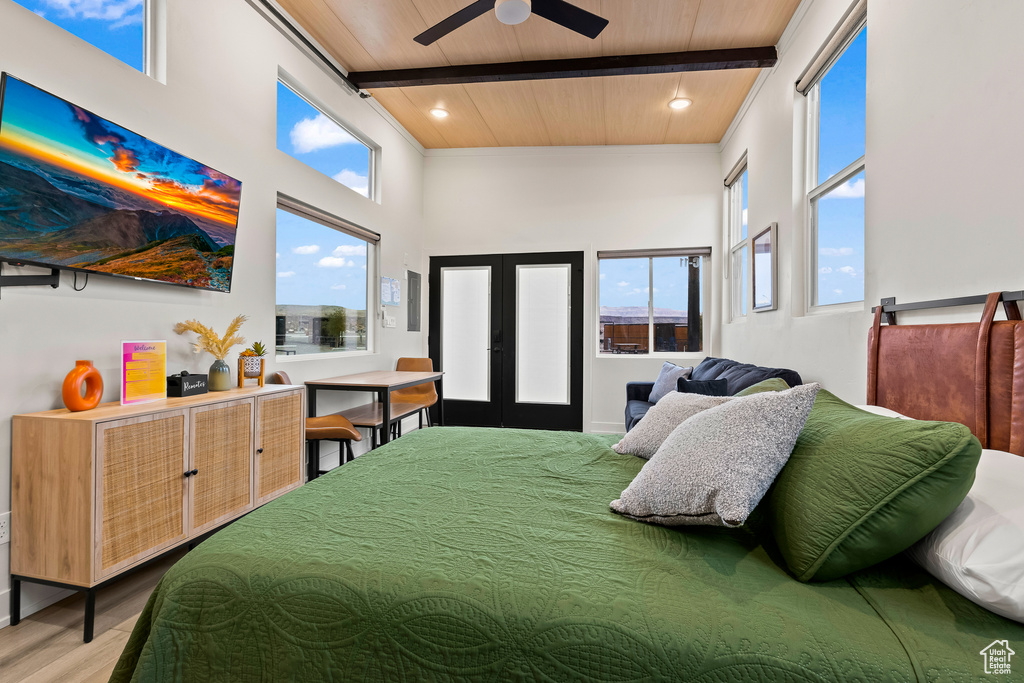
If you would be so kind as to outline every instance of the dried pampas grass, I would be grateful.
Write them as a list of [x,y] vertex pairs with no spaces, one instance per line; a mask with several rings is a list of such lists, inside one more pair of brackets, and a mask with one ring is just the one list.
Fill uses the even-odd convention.
[[194,353],[208,352],[219,360],[224,360],[233,346],[239,344],[244,344],[245,340],[237,333],[243,323],[247,320],[247,316],[239,315],[232,320],[222,338],[217,335],[212,329],[195,320],[191,320],[181,323],[177,323],[174,327],[174,332],[180,335],[186,332],[195,332],[198,336],[197,341],[193,343]]

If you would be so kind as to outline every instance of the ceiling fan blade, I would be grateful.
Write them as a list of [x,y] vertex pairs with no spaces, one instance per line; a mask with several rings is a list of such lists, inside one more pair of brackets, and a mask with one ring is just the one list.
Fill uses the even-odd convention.
[[496,0],[479,0],[462,9],[415,37],[415,41],[425,46],[429,45],[472,20],[493,9]]
[[569,3],[564,0],[532,0],[532,13],[593,39],[597,37],[608,24],[608,20]]

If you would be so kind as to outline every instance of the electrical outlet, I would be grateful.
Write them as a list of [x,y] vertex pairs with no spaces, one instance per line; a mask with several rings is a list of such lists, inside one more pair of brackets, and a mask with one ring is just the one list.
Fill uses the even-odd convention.
[[10,543],[10,512],[0,514],[0,544]]

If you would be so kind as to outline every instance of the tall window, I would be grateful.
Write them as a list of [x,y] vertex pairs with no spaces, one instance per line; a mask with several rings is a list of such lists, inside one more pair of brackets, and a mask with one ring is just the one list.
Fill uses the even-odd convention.
[[847,24],[852,26],[844,40],[838,41],[835,34],[832,43],[840,44],[807,91],[809,110],[808,198],[812,247],[813,286],[812,305],[820,306],[864,300],[865,188],[866,49],[867,36],[864,18],[851,22],[848,15]]
[[729,265],[729,287],[732,318],[745,316],[748,308],[748,278],[751,249],[748,227],[748,174],[745,155],[726,179],[728,203]]
[[146,71],[146,41],[145,28],[146,0],[14,0],[19,4],[96,47],[142,72]]
[[695,249],[607,252],[599,252],[599,354],[630,354],[697,352],[703,349],[704,328],[703,320],[702,277],[705,258],[710,255],[710,248]]
[[374,289],[370,284],[374,275],[374,251],[378,235],[295,203],[281,200],[277,212],[276,255],[276,348],[278,357],[284,356],[365,350],[372,346],[372,318],[368,320]]
[[296,159],[321,172],[363,196],[373,198],[373,149],[365,142],[342,126],[339,122],[298,94],[283,82],[279,81],[277,103],[277,147]]

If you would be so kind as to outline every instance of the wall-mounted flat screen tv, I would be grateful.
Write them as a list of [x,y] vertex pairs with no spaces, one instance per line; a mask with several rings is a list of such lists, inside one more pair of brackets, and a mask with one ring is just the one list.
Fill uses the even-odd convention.
[[0,261],[114,275],[225,292],[230,291],[241,182],[5,73],[0,80]]

